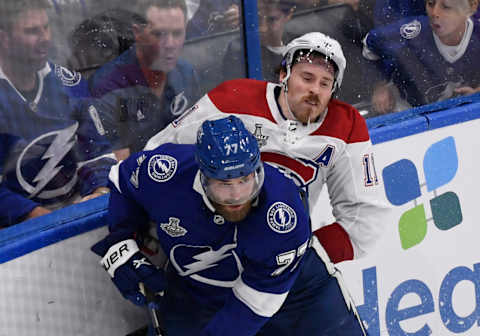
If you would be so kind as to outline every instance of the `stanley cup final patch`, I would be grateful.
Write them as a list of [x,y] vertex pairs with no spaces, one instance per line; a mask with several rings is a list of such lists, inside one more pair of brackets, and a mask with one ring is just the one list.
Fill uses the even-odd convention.
[[276,202],[269,207],[267,214],[267,222],[272,230],[278,233],[287,233],[291,231],[296,227],[297,221],[297,216],[294,210],[288,205],[282,202]]
[[169,223],[161,223],[160,226],[161,229],[170,236],[174,238],[180,237],[185,235],[188,231],[186,229],[179,225],[180,221],[180,219],[175,217],[169,217]]
[[155,155],[150,158],[148,165],[148,174],[153,181],[160,182],[165,182],[171,179],[171,178],[175,173],[177,169],[178,162],[174,157],[167,155]]

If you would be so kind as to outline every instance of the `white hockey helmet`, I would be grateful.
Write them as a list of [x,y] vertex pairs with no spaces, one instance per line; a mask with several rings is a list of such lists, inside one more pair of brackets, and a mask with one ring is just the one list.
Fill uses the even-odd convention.
[[282,65],[284,65],[286,69],[286,76],[282,82],[282,83],[287,91],[287,82],[290,76],[292,66],[294,62],[293,58],[297,50],[307,50],[310,52],[316,51],[324,55],[329,60],[333,61],[337,67],[335,75],[335,80],[333,88],[334,91],[338,89],[341,85],[346,65],[346,60],[341,47],[338,41],[320,32],[310,32],[292,40],[285,48],[283,54],[283,60]]

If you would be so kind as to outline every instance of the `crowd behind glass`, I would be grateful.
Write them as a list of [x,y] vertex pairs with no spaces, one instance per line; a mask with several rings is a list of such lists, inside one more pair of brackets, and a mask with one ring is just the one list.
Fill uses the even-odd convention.
[[[246,77],[247,71],[242,23],[242,2],[238,0],[143,0],[128,1],[108,0],[4,0],[0,6],[0,13],[13,19],[0,18],[0,116],[2,123],[0,137],[1,186],[0,191],[0,229],[39,216],[73,203],[86,201],[109,192],[106,181],[110,165],[143,148],[148,139],[186,111],[197,99],[224,80]],[[327,32],[341,43],[347,58],[346,75],[338,98],[358,107],[365,119],[480,91],[480,69],[474,62],[480,55],[478,0],[258,0],[258,28],[263,79],[276,83],[284,46],[299,34],[311,31],[322,31],[322,27],[311,23],[326,20],[333,15],[340,15],[339,25]],[[23,2],[25,7],[20,12],[17,5]]]

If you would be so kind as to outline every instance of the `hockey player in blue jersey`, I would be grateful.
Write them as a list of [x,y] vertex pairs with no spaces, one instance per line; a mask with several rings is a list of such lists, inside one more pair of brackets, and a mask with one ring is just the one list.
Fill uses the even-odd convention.
[[47,9],[50,5],[48,0],[3,0],[0,6],[0,173],[1,177],[0,192],[0,228],[48,213],[52,209],[72,202],[86,200],[100,195],[109,191],[106,187],[108,171],[115,160],[103,156],[111,152],[108,142],[102,139],[104,131],[94,108],[88,104],[88,92],[86,84],[79,74],[47,61],[48,54],[51,47],[51,37]]
[[[456,1],[442,0],[425,0],[427,16],[409,17],[387,26],[374,29],[366,36],[363,53],[367,59],[377,62],[382,69],[387,82],[391,81],[399,90],[402,98],[412,106],[418,106],[443,100],[459,95],[465,95],[480,91],[480,70],[477,64],[477,60],[480,56],[480,36],[477,32],[480,28],[479,22],[469,17],[476,12],[478,5],[477,0],[460,0]],[[385,90],[386,84],[385,85],[377,85],[377,90],[383,90],[386,95],[379,95],[374,92],[372,104],[379,113],[391,112],[397,103],[390,90]]]
[[[145,298],[139,291],[139,282],[154,292],[165,292],[161,308],[167,336],[197,335],[240,336],[253,335],[272,336],[293,335],[365,335],[353,303],[340,284],[340,277],[317,238],[312,239],[308,215],[295,183],[272,166],[262,163],[256,139],[236,116],[203,122],[198,131],[196,145],[166,143],[153,150],[137,153],[113,167],[110,173],[111,190],[108,216],[109,234],[91,249],[102,257],[102,263],[123,296],[138,304],[145,304]],[[170,260],[164,271],[156,267],[140,252],[135,235],[147,226],[149,220],[154,220],[159,243]]]

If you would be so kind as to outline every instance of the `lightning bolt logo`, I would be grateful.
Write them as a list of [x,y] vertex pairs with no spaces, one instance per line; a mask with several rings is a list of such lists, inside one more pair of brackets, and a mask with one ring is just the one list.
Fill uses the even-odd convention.
[[[231,253],[227,253],[237,247],[237,243],[229,244],[223,246],[219,249],[215,251],[210,246],[196,247],[199,248],[206,248],[209,250],[192,256],[192,259],[199,260],[182,267],[187,270],[178,269],[180,276],[188,276],[194,273],[208,269],[213,267],[218,266],[218,262],[232,255]],[[175,250],[179,247],[187,245],[176,245],[171,251],[171,256],[174,256]]]
[[284,227],[287,221],[286,216],[286,215],[285,211],[283,209],[279,209],[278,211],[278,215],[281,222]]
[[[175,268],[180,276],[188,276],[194,280],[214,286],[230,288],[234,286],[236,280],[240,275],[243,270],[241,262],[234,249],[237,247],[236,238],[236,231],[234,235],[233,243],[227,244],[215,251],[211,246],[196,246],[181,244],[174,246],[170,251],[170,259],[172,264]],[[215,270],[211,273],[207,272],[200,275],[201,272],[210,269],[217,267],[222,271],[221,280],[215,278]],[[192,259],[196,261],[184,265],[180,265],[180,259],[184,259],[186,255],[188,260]],[[227,268],[229,271],[229,276],[224,273]],[[222,263],[226,263],[227,267],[222,267]],[[194,254],[200,249],[202,252]],[[189,253],[193,256],[188,257]]]
[[[69,192],[76,182],[76,175],[65,185],[55,190],[47,191],[40,193],[43,189],[63,167],[63,165],[57,166],[63,159],[76,143],[76,132],[78,128],[78,123],[74,123],[73,125],[65,129],[47,133],[37,138],[28,145],[22,152],[17,162],[16,169],[17,177],[20,184],[30,195],[29,198],[37,197],[46,199],[55,197]],[[29,149],[37,143],[44,139],[52,136],[56,137],[50,145],[41,160],[48,160],[32,181],[37,183],[34,187],[26,181],[21,172],[22,160]]]
[[156,163],[159,168],[164,172],[168,171],[169,169],[169,167],[164,163],[166,162],[158,161]]

